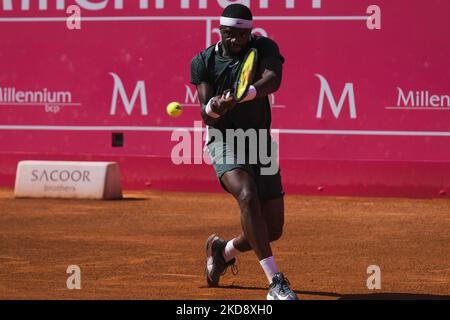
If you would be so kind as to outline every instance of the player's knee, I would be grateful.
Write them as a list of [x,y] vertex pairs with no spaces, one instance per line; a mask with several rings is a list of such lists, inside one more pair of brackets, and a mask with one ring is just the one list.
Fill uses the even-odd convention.
[[246,207],[250,206],[257,201],[258,197],[256,189],[251,187],[246,187],[242,188],[237,196],[237,200],[239,203],[241,207]]

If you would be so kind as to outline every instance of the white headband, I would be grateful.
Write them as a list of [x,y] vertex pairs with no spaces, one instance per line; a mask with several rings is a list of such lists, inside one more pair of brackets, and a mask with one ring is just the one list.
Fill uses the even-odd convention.
[[220,19],[220,25],[225,26],[237,28],[242,29],[251,29],[253,25],[253,21],[251,20],[240,19],[236,18],[222,17]]

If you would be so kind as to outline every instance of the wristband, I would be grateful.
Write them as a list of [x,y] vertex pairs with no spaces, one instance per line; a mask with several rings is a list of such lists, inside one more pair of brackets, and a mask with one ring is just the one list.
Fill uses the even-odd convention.
[[247,102],[252,100],[256,98],[257,94],[257,90],[256,89],[252,84],[249,88],[246,97],[240,102]]
[[206,106],[205,111],[207,115],[215,119],[220,118],[220,115],[219,115],[212,110],[212,104],[213,98],[211,98]]

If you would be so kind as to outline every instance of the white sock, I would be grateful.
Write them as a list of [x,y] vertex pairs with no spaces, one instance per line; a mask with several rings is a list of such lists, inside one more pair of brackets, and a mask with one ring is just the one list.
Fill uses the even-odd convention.
[[223,252],[223,256],[225,260],[225,262],[228,262],[237,256],[241,252],[234,247],[234,243],[233,243],[235,239],[231,239],[233,240],[228,241],[225,247]]
[[275,275],[275,274],[279,272],[278,268],[276,264],[273,256],[268,257],[260,261],[260,264],[263,269],[270,284],[272,283],[272,280]]

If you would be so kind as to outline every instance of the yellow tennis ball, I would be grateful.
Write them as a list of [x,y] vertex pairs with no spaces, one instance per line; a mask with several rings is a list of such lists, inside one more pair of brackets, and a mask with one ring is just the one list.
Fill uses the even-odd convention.
[[177,102],[172,102],[167,105],[167,113],[172,117],[179,117],[183,112],[183,110],[181,104]]

